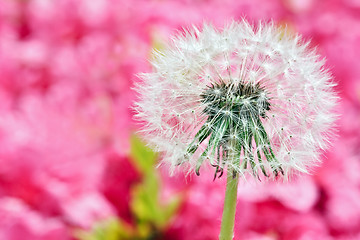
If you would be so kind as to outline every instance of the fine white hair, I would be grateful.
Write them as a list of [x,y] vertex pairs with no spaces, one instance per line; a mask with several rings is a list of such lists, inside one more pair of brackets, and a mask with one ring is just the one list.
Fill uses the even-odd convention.
[[[135,103],[136,117],[144,123],[141,130],[144,137],[155,150],[162,153],[162,163],[168,163],[172,172],[180,165],[187,171],[198,170],[201,164],[216,165],[217,160],[213,150],[207,151],[210,135],[202,141],[194,142],[196,135],[206,123],[214,135],[220,130],[207,122],[209,116],[203,112],[209,108],[209,102],[204,101],[204,93],[214,85],[238,86],[242,84],[262,87],[257,96],[257,105],[267,102],[271,105],[259,122],[265,131],[267,141],[248,143],[232,160],[223,161],[224,165],[245,176],[249,173],[255,175],[263,168],[270,178],[278,174],[271,169],[280,169],[285,178],[297,172],[306,172],[319,162],[319,156],[328,146],[334,131],[333,126],[336,116],[333,109],[337,101],[332,76],[324,66],[325,61],[299,35],[293,34],[285,27],[279,27],[272,23],[260,22],[256,27],[244,20],[234,21],[219,30],[207,23],[200,27],[195,27],[178,34],[165,46],[159,50],[154,50],[153,57],[150,61],[154,72],[139,74],[141,81],[135,87],[139,95],[139,100]],[[269,146],[277,160],[272,162],[258,150]],[[245,127],[247,119],[227,110],[222,115],[238,119]],[[240,133],[232,131],[229,139],[239,137]],[[221,145],[229,150],[234,150],[234,145]],[[245,164],[249,155],[253,157],[251,164]],[[219,88],[213,87],[214,96],[220,92]],[[250,97],[242,100],[244,105],[248,104]],[[254,123],[252,131],[259,131]],[[214,107],[215,110],[224,111],[224,109]],[[194,152],[188,151],[194,145]],[[228,96],[230,100],[236,97]],[[213,149],[220,146],[213,145]]]

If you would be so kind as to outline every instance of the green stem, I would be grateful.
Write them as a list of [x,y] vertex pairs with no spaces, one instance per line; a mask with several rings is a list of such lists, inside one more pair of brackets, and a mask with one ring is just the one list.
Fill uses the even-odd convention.
[[228,166],[227,177],[227,181],[225,197],[224,203],[223,214],[222,218],[221,229],[219,237],[219,240],[232,240],[233,238],[234,223],[235,217],[237,198],[237,192],[238,186],[239,176],[237,173],[233,173],[232,169]]

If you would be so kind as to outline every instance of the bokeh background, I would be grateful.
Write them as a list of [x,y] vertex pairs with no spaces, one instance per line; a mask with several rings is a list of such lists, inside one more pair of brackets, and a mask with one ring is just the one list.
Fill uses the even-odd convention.
[[286,183],[240,184],[234,239],[267,240],[281,239],[290,240],[327,240],[336,239],[351,240],[360,239],[360,4],[358,0],[98,0],[0,0],[0,240],[128,240],[216,240],[219,232],[225,183],[223,178],[212,182],[213,171],[202,171],[200,177],[180,174],[169,177],[166,169],[156,168],[158,156],[145,147],[144,143],[134,133],[139,127],[132,118],[133,113],[130,107],[137,96],[133,89],[137,73],[152,70],[147,61],[151,56],[151,49],[161,47],[173,33],[191,25],[198,25],[205,21],[221,26],[232,19],[245,18],[253,22],[273,19],[278,25],[287,25],[292,31],[301,33],[325,57],[338,85],[337,90],[341,98],[337,110],[339,114],[338,135],[332,146],[323,156],[323,164],[315,169],[311,175]]

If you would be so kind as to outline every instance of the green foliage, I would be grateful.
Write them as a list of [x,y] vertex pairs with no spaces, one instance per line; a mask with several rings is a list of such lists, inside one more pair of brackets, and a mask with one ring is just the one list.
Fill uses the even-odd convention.
[[131,236],[133,235],[133,231],[131,227],[119,219],[112,218],[102,222],[96,224],[91,231],[87,232],[88,231],[81,230],[75,231],[75,236],[77,239],[86,240],[113,240],[128,239],[132,239]]
[[135,135],[133,135],[131,139],[131,148],[130,157],[132,158],[133,162],[140,172],[144,174],[151,174],[151,171],[155,175],[156,170],[154,169],[157,159],[157,154],[155,153],[149,148]]
[[160,185],[161,181],[159,174],[156,170],[155,166],[157,157],[155,153],[148,148],[135,136],[132,137],[132,144],[131,155],[134,159],[134,163],[143,174],[143,179],[142,184],[137,185],[133,190],[132,194],[133,198],[131,204],[132,211],[137,219],[136,219],[140,226],[145,225],[149,225],[158,230],[162,230],[166,228],[167,224],[178,208],[181,200],[179,196],[174,197],[167,202],[166,204],[159,201],[159,196],[161,189]]
[[75,232],[75,237],[80,240],[150,240],[161,239],[162,234],[169,224],[172,217],[176,212],[181,202],[181,196],[175,196],[165,203],[161,202],[159,198],[161,190],[161,179],[158,172],[155,167],[157,159],[157,155],[147,147],[144,144],[137,136],[133,136],[131,140],[131,152],[130,156],[142,177],[141,183],[133,187],[130,205],[134,220],[134,224],[130,225],[120,219],[109,219],[97,224],[89,231],[80,230]]

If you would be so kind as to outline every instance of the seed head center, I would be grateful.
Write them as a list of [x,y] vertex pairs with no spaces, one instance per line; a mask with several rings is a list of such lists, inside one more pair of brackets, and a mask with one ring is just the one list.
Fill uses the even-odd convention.
[[[190,155],[200,150],[201,154],[197,163],[196,172],[198,175],[201,164],[205,158],[217,159],[217,163],[212,165],[216,168],[214,178],[220,173],[219,178],[222,174],[225,163],[230,163],[243,169],[246,169],[248,165],[252,168],[254,175],[257,175],[257,164],[259,164],[261,170],[264,175],[269,176],[263,164],[263,160],[273,163],[277,162],[265,129],[260,118],[266,118],[266,113],[270,108],[269,98],[267,97],[265,89],[258,84],[250,84],[240,83],[236,85],[223,83],[218,83],[209,87],[201,94],[202,102],[205,106],[203,112],[207,117],[206,121],[196,134],[193,141],[188,147],[187,151]],[[281,166],[271,167],[272,172],[277,176],[279,172],[283,173]],[[208,138],[206,149],[199,149],[199,146]],[[253,150],[257,148],[255,156]]]
[[234,116],[240,120],[244,120],[256,116],[266,117],[266,112],[271,108],[265,90],[258,84],[251,84],[239,83],[238,85],[219,83],[208,87],[201,96],[202,97],[202,101],[206,106],[203,112],[211,118],[216,117],[234,117]]

